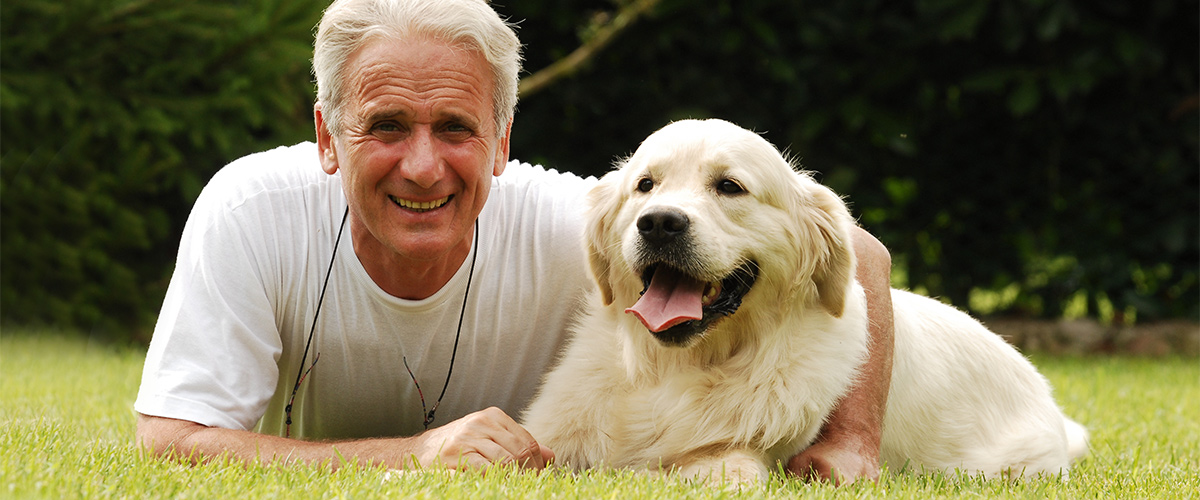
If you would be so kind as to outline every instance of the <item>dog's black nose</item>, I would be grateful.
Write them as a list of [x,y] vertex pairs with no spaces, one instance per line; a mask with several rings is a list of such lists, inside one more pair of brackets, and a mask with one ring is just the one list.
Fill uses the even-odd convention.
[[690,222],[686,214],[679,210],[671,208],[664,208],[645,213],[637,219],[637,227],[642,237],[650,244],[661,245],[669,243],[688,230]]

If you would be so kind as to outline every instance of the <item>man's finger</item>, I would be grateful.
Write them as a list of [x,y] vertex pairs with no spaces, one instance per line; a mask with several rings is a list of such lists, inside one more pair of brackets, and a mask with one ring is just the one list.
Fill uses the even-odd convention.
[[473,448],[478,450],[480,455],[493,463],[513,463],[523,467],[540,469],[545,467],[546,459],[542,454],[542,448],[527,430],[500,409],[492,407],[464,417],[462,429],[457,432],[462,442],[459,446],[465,449]]
[[515,453],[511,453],[511,457],[504,463],[514,462],[519,466],[524,468],[541,469],[545,467],[548,460],[542,450],[547,450],[535,441],[531,441]]
[[485,468],[492,462],[484,455],[476,450],[463,453],[456,457],[447,457],[443,460],[453,460],[453,462],[445,464],[447,468],[454,470],[463,469],[480,469]]
[[548,466],[554,462],[556,456],[553,450],[539,443],[540,451],[546,466]]
[[497,408],[490,408],[484,412],[488,412],[492,422],[501,427],[499,435],[495,436],[497,443],[504,448],[511,456],[511,461],[516,462],[519,466],[527,468],[540,469],[544,468],[548,459],[542,452],[543,448],[526,429],[505,413]]

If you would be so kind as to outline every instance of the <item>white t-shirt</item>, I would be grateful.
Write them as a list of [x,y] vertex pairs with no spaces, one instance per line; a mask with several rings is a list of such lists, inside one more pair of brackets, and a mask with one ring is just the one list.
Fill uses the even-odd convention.
[[[432,428],[492,405],[517,417],[534,395],[542,377],[564,344],[568,323],[590,285],[582,242],[582,197],[594,182],[513,161],[495,181],[478,222],[478,256],[473,252],[445,287],[425,300],[403,300],[387,294],[372,281],[355,255],[348,228],[341,238],[305,367],[319,359],[296,393],[290,436],[317,439],[412,435],[424,429],[421,397],[404,364],[405,357],[429,408],[436,402],[447,377],[468,279],[472,275],[453,372]],[[178,258],[149,349],[135,409],[144,414],[188,420],[211,426],[283,435],[285,406],[290,398],[346,205],[340,175],[328,175],[319,168],[315,144],[305,143],[244,157],[214,175],[196,202],[182,236]]]

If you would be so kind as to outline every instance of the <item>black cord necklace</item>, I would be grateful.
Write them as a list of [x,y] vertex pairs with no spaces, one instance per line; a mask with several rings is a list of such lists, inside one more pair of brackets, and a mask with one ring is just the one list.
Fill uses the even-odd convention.
[[[472,250],[472,259],[456,332],[451,358],[446,378],[440,395],[431,408],[426,411],[426,402],[415,376],[409,367],[406,357],[402,356],[402,360],[409,375],[417,389],[422,406],[423,426],[427,430],[434,420],[436,412],[447,390],[455,362],[471,284],[478,255],[479,232],[478,221],[474,225],[474,238]],[[292,409],[299,387],[319,361],[320,353],[315,353],[313,363],[306,368],[304,367],[313,339],[318,318],[334,263],[349,211],[348,206],[344,213],[334,245],[330,261],[319,297],[316,309],[294,386],[285,409],[285,437],[290,437],[290,427],[292,423]]]
[[292,423],[292,412],[294,401],[300,386],[319,360],[320,352],[316,353],[312,363],[306,370],[304,365],[312,342],[319,315],[337,253],[348,216],[349,209],[348,205],[342,218],[334,245],[330,261],[314,314],[313,320],[300,364],[300,368],[288,403],[285,408],[285,437],[290,437],[290,427]]
[[463,321],[476,261],[478,256],[479,229],[477,220],[474,226],[474,237],[472,253],[472,260],[462,304],[451,358],[446,378],[440,395],[431,408],[426,412],[425,398],[415,377],[407,362],[406,357],[401,356],[406,369],[417,389],[421,402],[424,419],[422,424],[427,431],[435,418],[435,413],[447,390],[452,373],[460,338]]

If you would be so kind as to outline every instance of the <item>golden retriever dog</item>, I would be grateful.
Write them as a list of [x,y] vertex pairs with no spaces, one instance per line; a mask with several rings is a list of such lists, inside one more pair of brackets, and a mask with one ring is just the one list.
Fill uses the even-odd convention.
[[[558,366],[550,372],[522,421],[536,440],[556,451],[558,463],[573,468],[604,467],[675,473],[714,482],[758,482],[813,442],[828,415],[851,385],[866,355],[868,338],[864,292],[856,282],[850,232],[855,223],[840,197],[791,165],[769,142],[752,132],[721,120],[673,122],[647,138],[634,153],[591,191],[586,246],[597,288]],[[1087,430],[1062,414],[1047,382],[1022,355],[968,315],[935,300],[894,289],[895,341],[892,379],[883,430],[881,458],[893,471],[954,471],[1004,477],[1063,473],[1087,448]]]

